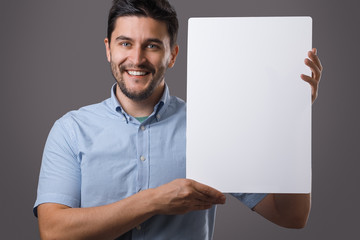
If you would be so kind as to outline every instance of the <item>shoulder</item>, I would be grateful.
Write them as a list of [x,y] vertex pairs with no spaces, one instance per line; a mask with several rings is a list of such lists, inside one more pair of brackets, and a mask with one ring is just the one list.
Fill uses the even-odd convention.
[[181,113],[185,114],[186,112],[186,102],[180,98],[179,98],[175,96],[171,96],[170,99],[168,107],[168,111],[169,110],[173,113]]
[[68,112],[59,119],[58,118],[58,122],[60,122],[63,124],[68,124],[72,122],[89,122],[94,121],[98,119],[111,118],[114,114],[111,108],[110,102],[110,98],[105,100],[99,103],[89,105],[82,107],[77,110],[73,110]]
[[182,99],[178,97],[174,96],[171,96],[170,99],[170,103],[178,106],[185,107],[186,107],[186,102]]
[[82,107],[79,109],[70,111],[65,114],[56,121],[53,128],[56,127],[59,131],[63,131],[65,135],[67,135],[76,142],[80,136],[90,134],[95,131],[99,131],[111,122],[112,122],[120,117],[116,114],[116,110],[112,108],[111,104],[109,103],[109,99],[102,101],[102,102]]
[[180,121],[185,120],[186,114],[186,103],[181,99],[177,97],[173,96],[171,96],[159,112],[159,113],[162,117],[160,118],[165,119],[176,119]]

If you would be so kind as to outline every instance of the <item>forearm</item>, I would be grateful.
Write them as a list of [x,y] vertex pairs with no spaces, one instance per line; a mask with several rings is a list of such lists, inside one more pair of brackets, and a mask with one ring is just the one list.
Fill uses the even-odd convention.
[[310,212],[311,202],[311,194],[273,194],[274,201],[276,209],[279,215],[279,225],[289,227],[301,228],[305,226]]
[[189,179],[177,179],[173,181],[156,188],[142,191],[132,196],[112,204],[98,207],[86,208],[70,208],[63,205],[46,203],[39,206],[38,209],[40,232],[42,239],[114,239],[155,215],[160,214],[172,215],[177,214],[183,214],[192,211],[209,209],[215,204],[225,204],[225,196],[220,192],[210,187]]
[[85,208],[61,208],[54,210],[46,205],[39,205],[39,221],[40,231],[42,239],[113,239],[125,233],[154,215],[156,212],[153,206],[154,206],[152,195],[153,188],[141,192],[123,200],[107,205],[97,207]]
[[291,228],[303,228],[306,224],[309,215],[311,204],[311,194],[269,194],[253,209],[267,219],[276,224],[284,227]]

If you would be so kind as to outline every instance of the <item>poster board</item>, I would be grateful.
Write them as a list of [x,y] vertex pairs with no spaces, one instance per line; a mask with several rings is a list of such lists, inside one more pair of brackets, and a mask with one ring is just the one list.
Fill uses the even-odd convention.
[[311,193],[311,87],[300,78],[301,73],[311,75],[310,69],[303,63],[312,44],[312,19],[308,17],[238,17],[236,18],[190,18],[188,24],[187,110],[187,128],[186,177],[211,186],[223,192],[266,193]]

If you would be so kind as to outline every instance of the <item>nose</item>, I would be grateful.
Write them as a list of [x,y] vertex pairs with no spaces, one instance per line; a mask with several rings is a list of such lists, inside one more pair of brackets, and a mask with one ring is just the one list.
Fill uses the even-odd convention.
[[135,65],[139,65],[145,62],[146,61],[145,52],[142,48],[142,47],[138,46],[140,47],[133,47],[128,57],[131,62]]

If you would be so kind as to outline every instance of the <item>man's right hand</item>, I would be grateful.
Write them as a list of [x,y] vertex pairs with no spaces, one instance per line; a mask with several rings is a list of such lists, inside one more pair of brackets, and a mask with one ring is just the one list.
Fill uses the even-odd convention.
[[221,204],[225,203],[225,196],[220,192],[208,186],[189,179],[178,179],[156,188],[145,190],[117,202],[106,205],[96,207],[80,208],[71,208],[62,204],[50,203],[45,203],[38,206],[38,210],[40,233],[42,239],[113,239],[127,232],[153,216],[157,214],[182,214],[196,210],[202,210],[210,208],[215,204]]
[[215,204],[224,204],[226,199],[225,195],[213,188],[190,179],[177,179],[169,183],[163,185],[157,188],[153,189],[155,193],[155,212],[158,214],[166,214],[170,215],[175,214],[182,214],[186,213],[190,211],[199,210],[203,210],[211,208]]

